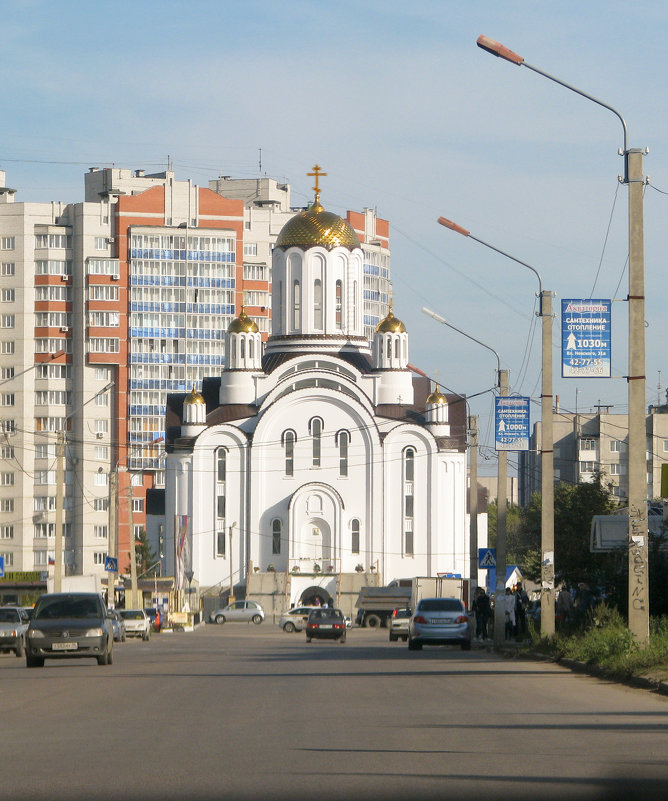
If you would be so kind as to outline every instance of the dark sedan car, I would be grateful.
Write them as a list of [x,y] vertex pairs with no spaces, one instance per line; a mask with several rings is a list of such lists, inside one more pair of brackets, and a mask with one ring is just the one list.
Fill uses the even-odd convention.
[[342,643],[346,641],[346,620],[341,610],[332,608],[315,608],[310,613],[306,625],[306,642],[310,643],[312,639],[335,639]]
[[113,625],[100,594],[94,593],[73,593],[44,594],[38,601],[27,631],[26,654],[26,667],[43,667],[46,658],[95,658],[100,666],[112,664],[113,640]]

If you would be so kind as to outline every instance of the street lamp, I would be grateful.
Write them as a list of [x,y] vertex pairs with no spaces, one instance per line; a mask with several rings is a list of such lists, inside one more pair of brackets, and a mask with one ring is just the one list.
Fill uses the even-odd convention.
[[[496,575],[494,593],[495,597],[494,616],[494,645],[498,650],[503,646],[505,639],[505,603],[503,599],[505,594],[506,570],[506,528],[507,506],[507,452],[502,450],[498,452],[497,499]],[[469,334],[456,327],[440,315],[423,306],[422,312],[487,349],[495,355],[497,363],[497,380],[500,396],[508,396],[508,370],[501,370],[499,354],[493,348]]]
[[541,592],[541,635],[550,637],[555,633],[554,584],[555,563],[554,554],[554,494],[553,417],[552,312],[552,292],[543,289],[541,276],[534,267],[474,236],[467,230],[442,216],[437,221],[442,225],[475,241],[525,267],[535,274],[539,286],[540,308],[538,314],[542,319],[542,349],[541,372],[542,376],[541,397]]
[[628,501],[628,625],[631,632],[642,646],[649,641],[648,534],[645,423],[645,306],[644,295],[643,154],[642,149],[629,149],[627,125],[621,114],[613,107],[577,88],[527,63],[524,58],[497,42],[482,35],[477,40],[478,47],[519,66],[524,66],[608,110],[618,117],[623,129],[623,148],[619,152],[624,158],[624,176],[622,180],[629,187],[628,224],[629,289],[628,296],[629,310],[628,377],[628,474],[629,478]]

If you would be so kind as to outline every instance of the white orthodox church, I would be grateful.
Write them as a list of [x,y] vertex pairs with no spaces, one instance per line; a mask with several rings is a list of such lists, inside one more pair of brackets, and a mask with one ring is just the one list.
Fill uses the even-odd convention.
[[409,336],[391,309],[378,326],[371,347],[363,332],[363,254],[356,232],[342,218],[322,208],[317,187],[314,204],[290,220],[280,232],[273,253],[273,333],[264,345],[256,324],[243,310],[227,329],[226,366],[219,378],[212,378],[186,396],[170,396],[167,414],[167,453],[165,499],[165,542],[174,545],[166,566],[183,588],[185,576],[202,590],[233,585],[237,593],[259,574],[281,574],[289,579],[286,603],[307,603],[307,588],[318,587],[321,599],[337,602],[337,590],[346,576],[375,574],[382,585],[399,578],[450,572],[467,576],[469,564],[466,498],[465,405],[461,396],[445,396],[409,365]]

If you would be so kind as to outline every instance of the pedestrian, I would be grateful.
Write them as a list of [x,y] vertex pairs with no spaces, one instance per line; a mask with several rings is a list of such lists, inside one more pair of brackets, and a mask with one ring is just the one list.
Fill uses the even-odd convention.
[[492,612],[490,599],[483,587],[477,587],[475,597],[472,607],[476,618],[476,639],[483,640],[487,640],[488,625]]
[[568,588],[564,586],[559,592],[556,603],[557,613],[557,618],[561,625],[567,625],[571,622],[573,610],[573,598]]
[[525,638],[527,631],[527,621],[526,610],[529,602],[528,597],[522,585],[521,581],[518,581],[514,589],[515,603],[515,618],[516,622],[515,629],[516,635],[521,638]]
[[504,599],[505,613],[505,640],[511,640],[515,629],[515,598],[509,587],[506,587]]

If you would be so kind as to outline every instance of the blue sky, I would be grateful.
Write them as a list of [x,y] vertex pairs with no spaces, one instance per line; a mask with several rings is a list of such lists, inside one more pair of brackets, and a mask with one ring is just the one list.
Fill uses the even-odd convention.
[[[395,308],[410,333],[411,362],[456,391],[472,394],[493,386],[495,362],[488,352],[419,312],[425,304],[498,350],[514,391],[539,398],[540,336],[533,314],[537,284],[530,271],[435,223],[440,214],[456,221],[478,237],[534,266],[558,297],[602,297],[626,297],[627,188],[620,185],[622,129],[615,115],[531,72],[491,56],[475,46],[480,33],[502,42],[529,62],[617,108],[628,122],[630,146],[651,148],[643,167],[652,180],[645,193],[645,238],[648,402],[656,402],[660,369],[662,387],[668,384],[662,356],[667,332],[662,298],[668,237],[668,183],[666,78],[668,5],[658,0],[629,4],[615,1],[419,2],[243,2],[47,2],[3,2],[2,33],[0,164],[19,201],[82,200],[84,170],[95,164],[161,170],[171,155],[177,175],[203,184],[220,173],[241,177],[257,176],[260,147],[263,174],[291,182],[296,205],[311,197],[309,170],[316,161],[329,173],[323,181],[323,204],[334,212],[373,206],[390,221]],[[618,302],[613,313],[613,380],[559,379],[558,323],[555,319],[555,388],[565,409],[586,410],[600,401],[626,412],[626,303]],[[473,402],[486,442],[490,442],[491,395]]]

